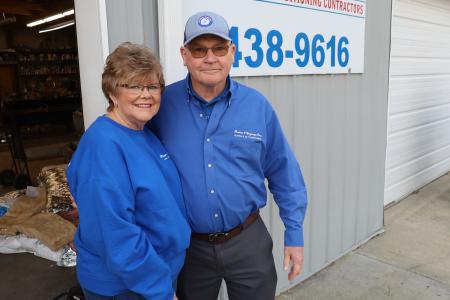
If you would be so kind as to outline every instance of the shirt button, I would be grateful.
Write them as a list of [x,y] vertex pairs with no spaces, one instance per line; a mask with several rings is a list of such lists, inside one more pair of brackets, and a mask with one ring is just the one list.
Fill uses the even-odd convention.
[[212,168],[212,164],[208,164],[208,168]]
[[201,117],[203,117],[203,114],[201,113],[198,115]]
[[210,138],[207,138],[206,141],[209,142],[210,142]]
[[216,212],[214,215],[215,218],[218,218],[218,214]]
[[213,190],[212,188],[210,191],[211,194],[214,194],[215,192],[214,188]]

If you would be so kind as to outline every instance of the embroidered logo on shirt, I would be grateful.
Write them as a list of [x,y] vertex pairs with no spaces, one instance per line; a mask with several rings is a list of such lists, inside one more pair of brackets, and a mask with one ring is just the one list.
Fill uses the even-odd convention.
[[254,133],[246,131],[240,131],[235,129],[234,132],[234,137],[248,139],[258,140],[262,140],[262,135],[259,133]]
[[164,160],[168,160],[170,157],[167,153],[165,154],[160,154],[160,158]]

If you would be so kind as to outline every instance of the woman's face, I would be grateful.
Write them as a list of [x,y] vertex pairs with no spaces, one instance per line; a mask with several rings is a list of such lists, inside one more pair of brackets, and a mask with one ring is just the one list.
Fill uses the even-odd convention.
[[161,85],[154,75],[151,80],[143,80],[135,82],[131,82],[126,84],[120,84],[117,88],[116,95],[109,95],[115,104],[112,113],[116,115],[123,125],[136,130],[141,130],[147,122],[155,116],[159,109],[161,98]]

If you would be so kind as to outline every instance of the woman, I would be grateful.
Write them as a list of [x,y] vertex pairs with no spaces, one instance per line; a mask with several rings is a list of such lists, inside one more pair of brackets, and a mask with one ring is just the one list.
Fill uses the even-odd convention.
[[68,168],[67,175],[71,192],[78,206],[80,222],[75,239],[77,251],[77,273],[79,281],[88,299],[133,299],[170,300],[175,299],[173,283],[183,263],[190,236],[189,226],[185,220],[185,210],[178,173],[168,154],[159,141],[145,125],[158,112],[164,82],[161,66],[149,49],[128,42],[120,45],[107,59],[102,78],[102,89],[109,102],[107,114],[98,118],[84,134]]

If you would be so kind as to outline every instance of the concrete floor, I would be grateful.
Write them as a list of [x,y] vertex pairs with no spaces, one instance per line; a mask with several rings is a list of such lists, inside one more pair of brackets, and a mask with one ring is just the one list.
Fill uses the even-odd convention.
[[9,300],[52,300],[61,293],[68,291],[70,287],[74,286],[77,282],[76,278],[75,267],[66,268],[60,267],[51,261],[37,257],[32,254],[26,253],[18,254],[0,254],[0,299]]
[[395,205],[385,210],[385,232],[353,251],[323,270],[309,278],[294,288],[279,296],[276,300],[329,300],[354,300],[358,299],[371,300],[395,299],[400,300],[450,300],[450,175],[446,174]]

